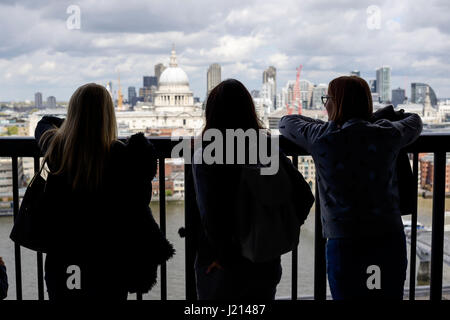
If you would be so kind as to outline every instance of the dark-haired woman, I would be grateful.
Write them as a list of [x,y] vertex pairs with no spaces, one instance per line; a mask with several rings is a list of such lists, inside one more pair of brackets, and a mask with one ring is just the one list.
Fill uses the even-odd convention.
[[[276,289],[281,277],[281,265],[279,257],[266,262],[254,263],[242,255],[237,240],[234,223],[235,219],[237,192],[240,180],[240,166],[231,164],[198,164],[196,158],[202,154],[197,151],[194,156],[194,178],[198,207],[200,212],[202,227],[199,231],[199,235],[197,254],[195,265],[198,299],[203,300],[246,300],[250,299],[271,300],[275,298]],[[263,128],[257,116],[251,95],[242,83],[233,79],[229,79],[222,82],[212,90],[208,97],[205,113],[206,123],[203,134],[214,129],[220,131],[225,138],[225,129],[259,130]]]
[[125,145],[117,139],[117,130],[115,113],[111,96],[103,86],[91,83],[79,87],[70,99],[66,120],[45,116],[36,126],[35,137],[42,150],[49,169],[45,202],[49,215],[47,225],[48,246],[45,267],[45,278],[50,299],[94,299],[125,300],[129,292],[147,293],[155,285],[157,266],[171,257],[174,252],[172,246],[162,235],[150,212],[151,182],[156,172],[156,155],[152,144],[141,134],[133,135]]
[[334,79],[329,85],[327,95],[322,98],[328,113],[329,121],[325,122],[298,115],[283,116],[279,124],[281,134],[309,152],[312,156],[316,165],[324,237],[328,239],[326,250],[328,279],[333,299],[360,299],[369,298],[392,299],[402,299],[407,263],[405,236],[399,208],[398,184],[396,170],[396,159],[400,149],[416,140],[422,129],[422,121],[418,115],[405,113],[402,120],[397,121],[379,120],[373,123],[368,122],[372,115],[372,101],[369,87],[363,79],[355,76],[345,76]]

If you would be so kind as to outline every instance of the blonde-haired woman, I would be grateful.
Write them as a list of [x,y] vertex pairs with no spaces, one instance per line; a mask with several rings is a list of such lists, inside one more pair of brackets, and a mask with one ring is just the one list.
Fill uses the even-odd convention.
[[48,166],[49,172],[47,183],[48,208],[51,218],[50,226],[52,242],[48,249],[45,265],[45,278],[50,299],[75,299],[79,298],[112,299],[127,299],[127,292],[148,292],[155,283],[157,266],[171,257],[174,252],[172,246],[162,235],[152,216],[149,206],[151,195],[151,182],[156,173],[156,155],[152,144],[141,134],[132,135],[125,144],[117,140],[117,127],[113,103],[109,93],[103,86],[91,83],[79,87],[70,99],[65,120],[45,115],[37,124],[35,135]]

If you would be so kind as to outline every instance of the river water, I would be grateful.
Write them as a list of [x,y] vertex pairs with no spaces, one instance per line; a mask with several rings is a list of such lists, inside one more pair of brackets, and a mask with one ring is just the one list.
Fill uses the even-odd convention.
[[[166,209],[167,237],[173,243],[177,253],[167,264],[167,291],[168,299],[185,299],[185,272],[184,239],[178,236],[178,229],[184,225],[184,201],[175,202],[167,202]],[[313,295],[314,280],[314,206],[301,230],[298,260],[298,293],[300,297]],[[13,221],[12,217],[0,217],[0,254],[7,265],[10,287],[8,299],[16,299],[15,284],[14,253],[14,246],[9,237]],[[36,253],[22,248],[22,275],[23,299],[38,299],[37,287]],[[283,275],[277,290],[277,298],[285,298],[291,295],[291,253],[282,256]],[[418,220],[427,226],[431,226],[431,199],[419,199],[419,213]],[[143,299],[160,299],[159,278],[158,283],[150,293],[145,295]],[[155,219],[159,222],[159,204],[155,201],[151,206]],[[450,268],[444,264],[444,284],[450,284]],[[111,258],[111,266],[120,268],[120,254]],[[446,210],[450,210],[450,199],[446,199]],[[405,287],[409,287],[409,266],[407,280]],[[128,299],[134,299],[134,295],[130,295]],[[408,258],[409,256],[409,245],[408,247]],[[418,270],[418,261],[416,268]]]

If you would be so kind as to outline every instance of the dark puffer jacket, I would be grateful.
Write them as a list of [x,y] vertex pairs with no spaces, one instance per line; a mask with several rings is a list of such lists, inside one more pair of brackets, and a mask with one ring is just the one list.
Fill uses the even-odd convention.
[[[125,143],[116,140],[111,147],[109,159],[105,165],[105,170],[101,186],[98,191],[94,193],[84,190],[72,191],[66,175],[49,175],[47,187],[52,198],[51,205],[52,218],[50,231],[52,239],[46,261],[46,280],[50,298],[125,298],[127,292],[148,292],[156,282],[158,265],[170,259],[174,253],[173,247],[163,236],[153,217],[149,206],[152,192],[151,182],[156,173],[156,152],[151,143],[141,134],[135,134]],[[67,267],[71,265],[78,265],[81,270],[81,290],[68,290],[66,285],[67,277]],[[44,117],[37,125],[35,136],[38,142],[44,131],[61,125],[62,120],[54,117]],[[47,146],[42,146],[44,152]]]

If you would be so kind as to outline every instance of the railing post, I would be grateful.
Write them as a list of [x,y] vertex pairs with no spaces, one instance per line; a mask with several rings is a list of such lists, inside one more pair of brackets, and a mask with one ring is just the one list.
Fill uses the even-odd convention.
[[[38,299],[40,300],[44,300],[44,278],[43,257],[43,253],[41,252],[37,252],[37,273],[38,293]],[[40,158],[41,157],[38,156],[34,157],[34,171],[36,174],[39,170],[40,166]]]
[[320,201],[318,185],[318,181],[317,176],[318,172],[316,169],[315,206],[315,244],[314,267],[314,300],[326,300],[326,262],[325,251],[326,239],[323,238],[322,233],[321,213],[320,208]]
[[196,197],[192,172],[192,165],[185,164],[184,168],[185,172],[185,247],[185,270],[186,300],[192,301],[197,300],[196,283],[194,266],[196,253],[195,236],[196,238],[196,226],[195,217],[199,215],[196,201]]
[[446,168],[446,151],[434,152],[434,166],[433,189],[432,229],[431,271],[430,290],[430,300],[442,300],[443,262],[444,229],[444,224],[445,218],[444,214],[445,208],[445,190]]
[[411,234],[410,257],[410,275],[409,296],[409,300],[415,300],[415,295],[416,273],[416,256],[417,234],[417,199],[418,195],[417,191],[418,177],[418,153],[414,151],[413,156],[413,172],[415,187],[416,192],[414,198],[414,211],[412,212],[411,225]]
[[[165,177],[165,157],[161,157],[159,160],[159,191],[160,213],[160,228],[162,233],[165,238],[166,236],[166,210]],[[161,264],[161,300],[167,300],[167,267],[166,262]]]
[[[297,300],[298,298],[298,246],[293,250],[292,251],[292,273],[291,278],[292,276],[291,291],[291,300]],[[292,158],[294,167],[298,170],[298,156],[293,156]]]
[[[12,160],[13,196],[13,208],[14,222],[18,216],[19,206],[19,201],[18,178],[18,157],[13,155]],[[16,294],[17,300],[22,300],[22,280],[21,257],[21,250],[20,246],[16,243],[14,244],[15,252],[15,262],[16,284]]]

